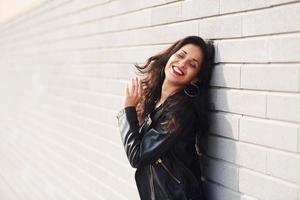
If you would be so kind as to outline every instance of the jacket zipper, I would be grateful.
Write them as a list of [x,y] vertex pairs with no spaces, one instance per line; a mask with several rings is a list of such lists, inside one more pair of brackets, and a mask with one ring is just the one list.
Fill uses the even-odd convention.
[[151,163],[149,167],[150,171],[150,184],[151,196],[151,200],[155,200],[155,195],[154,182],[153,173]]
[[157,158],[159,159],[155,162],[156,164],[160,163],[163,167],[174,180],[179,184],[181,183],[179,179],[178,181],[178,178],[175,177],[166,166],[162,161],[162,159],[161,158]]

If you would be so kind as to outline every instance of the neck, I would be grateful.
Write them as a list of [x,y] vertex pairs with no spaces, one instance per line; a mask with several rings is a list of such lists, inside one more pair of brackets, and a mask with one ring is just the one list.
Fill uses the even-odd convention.
[[162,89],[160,98],[159,102],[164,102],[168,97],[176,92],[180,89],[180,87],[173,84],[167,81],[165,80],[167,79],[165,79],[162,85]]

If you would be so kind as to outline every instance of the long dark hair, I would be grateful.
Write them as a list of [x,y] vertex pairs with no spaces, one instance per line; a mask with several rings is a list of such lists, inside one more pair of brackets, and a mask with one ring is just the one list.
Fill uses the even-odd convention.
[[[212,69],[214,66],[214,61],[215,51],[213,41],[209,40],[205,41],[201,37],[195,36],[187,36],[177,41],[165,50],[148,58],[144,65],[135,64],[136,69],[138,70],[138,74],[144,76],[141,82],[143,89],[142,99],[137,106],[137,112],[139,123],[141,124],[149,113],[153,110],[156,102],[160,97],[163,82],[165,78],[164,69],[170,57],[182,47],[187,44],[192,44],[197,46],[201,49],[203,56],[203,61],[200,69],[197,75],[199,79],[195,84],[200,88],[200,95],[192,98],[186,95],[181,91],[172,95],[167,99],[169,104],[166,112],[172,112],[174,107],[186,104],[188,100],[193,102],[194,109],[196,112],[198,125],[198,135],[202,137],[208,132],[209,126],[209,99],[208,90],[211,77]],[[169,119],[170,122],[175,120]],[[176,123],[169,123],[174,125]]]

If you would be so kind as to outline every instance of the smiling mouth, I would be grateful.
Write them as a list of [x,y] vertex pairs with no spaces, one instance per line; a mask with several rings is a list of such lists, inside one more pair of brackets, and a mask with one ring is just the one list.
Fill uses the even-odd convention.
[[184,74],[177,66],[173,65],[172,66],[172,72],[178,76],[183,76]]

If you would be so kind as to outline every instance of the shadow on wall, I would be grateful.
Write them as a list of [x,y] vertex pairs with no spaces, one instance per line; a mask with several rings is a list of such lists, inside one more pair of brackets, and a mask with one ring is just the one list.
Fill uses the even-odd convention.
[[[237,150],[236,141],[238,138],[238,123],[239,125],[238,117],[224,112],[218,112],[221,111],[228,111],[223,108],[228,108],[227,95],[223,89],[214,87],[210,89],[210,97],[209,95],[210,103],[210,128],[208,136],[206,140],[207,146],[207,152],[204,157],[203,164],[204,187],[208,200],[218,200],[222,199],[239,200],[241,199],[241,194],[233,191],[238,191],[238,183]],[[217,77],[218,81],[225,80],[225,78],[222,70],[219,71],[220,65],[215,65],[212,74],[212,80],[210,85],[214,86],[214,77]],[[215,44],[216,52],[216,57],[219,57],[217,47]]]

